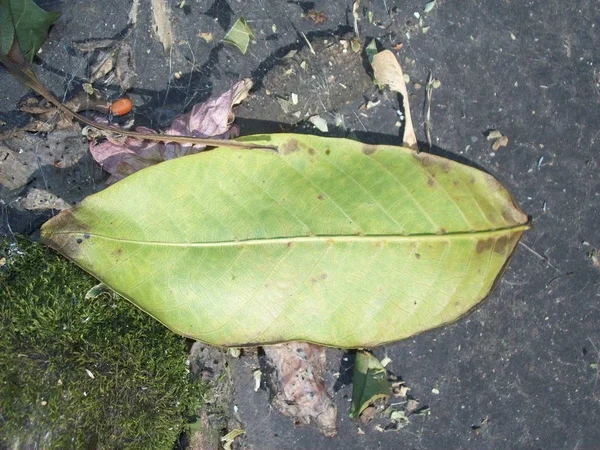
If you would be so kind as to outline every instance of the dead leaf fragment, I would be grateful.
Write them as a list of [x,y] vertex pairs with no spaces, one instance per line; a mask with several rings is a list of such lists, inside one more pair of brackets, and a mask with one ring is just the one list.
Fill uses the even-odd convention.
[[337,432],[336,426],[337,408],[326,391],[323,380],[326,358],[324,348],[311,344],[299,342],[292,342],[288,343],[263,347],[266,355],[271,361],[275,370],[269,381],[270,388],[274,393],[272,403],[275,408],[283,414],[293,418],[296,424],[312,425],[326,436],[334,436]]
[[502,137],[502,133],[498,130],[490,130],[487,135],[486,137],[488,141],[492,141],[498,139]]
[[378,83],[389,87],[393,91],[399,93],[402,97],[402,101],[405,118],[405,129],[403,138],[403,142],[407,147],[417,149],[417,141],[413,126],[408,99],[408,95],[402,69],[395,55],[389,50],[385,50],[373,56],[372,67],[374,72],[374,76]]
[[314,115],[314,116],[309,117],[308,121],[313,124],[313,126],[323,133],[327,133],[329,131],[328,129],[328,125],[325,119],[318,115]]
[[116,61],[116,54],[113,50],[108,51],[102,50],[99,55],[95,63],[90,67],[90,71],[89,82],[93,83],[103,78],[114,69]]
[[153,23],[154,33],[163,46],[164,50],[168,55],[172,46],[174,39],[170,18],[170,14],[166,0],[151,0],[151,4],[153,16]]
[[206,43],[210,43],[213,41],[213,37],[212,33],[208,32],[201,32],[198,34],[198,38],[199,37],[205,41]]
[[118,50],[116,60],[116,76],[120,86],[125,91],[129,90],[133,86],[133,82],[136,76],[133,61],[133,53],[130,45],[126,43],[123,43]]
[[246,53],[250,40],[254,35],[244,18],[240,17],[234,24],[224,37],[223,41],[236,47],[242,54]]
[[326,20],[326,16],[323,12],[314,10],[315,9],[311,9],[306,13],[306,17],[311,20],[314,24],[321,24],[325,22]]
[[235,439],[240,436],[240,435],[245,434],[245,431],[240,429],[234,429],[221,438],[221,442],[223,443],[223,449],[226,450],[231,450],[231,447]]
[[20,204],[24,209],[31,210],[49,210],[47,209],[62,210],[67,209],[72,206],[54,194],[42,189],[31,188],[25,198],[21,199]]
[[492,148],[495,152],[501,147],[506,147],[509,141],[508,137],[504,136],[499,130],[490,130],[486,137],[488,141],[492,141]]
[[492,149],[495,151],[497,151],[500,147],[504,147],[507,146],[509,141],[507,136],[501,136],[501,137],[495,140],[492,145]]

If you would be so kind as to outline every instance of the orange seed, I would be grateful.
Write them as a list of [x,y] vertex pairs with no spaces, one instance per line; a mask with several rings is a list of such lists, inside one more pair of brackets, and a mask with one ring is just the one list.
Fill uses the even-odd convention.
[[114,101],[111,105],[110,108],[111,113],[116,116],[120,116],[124,115],[128,113],[132,110],[133,106],[132,100],[126,97],[124,97]]

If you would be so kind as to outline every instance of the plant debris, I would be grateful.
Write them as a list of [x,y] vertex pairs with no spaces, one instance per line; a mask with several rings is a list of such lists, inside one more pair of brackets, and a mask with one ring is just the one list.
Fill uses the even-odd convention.
[[327,18],[325,14],[324,13],[320,11],[316,11],[315,9],[311,9],[306,13],[306,17],[311,20],[314,24],[321,24],[325,22]]
[[377,358],[369,352],[361,351],[357,351],[354,364],[353,385],[352,402],[350,412],[350,417],[359,417],[367,407],[371,406],[375,402],[380,399],[386,400],[390,396],[391,390],[391,386],[387,378],[387,374],[385,369]]
[[[196,153],[205,149],[204,145],[191,145],[150,141],[142,141],[130,138],[122,139],[110,138],[100,143],[92,141],[90,145],[90,151],[93,157],[111,177],[109,183],[115,182],[143,168],[160,162],[189,154]],[[253,83],[248,78],[237,83],[229,90],[217,98],[208,100],[204,103],[195,105],[190,113],[176,117],[166,133],[178,136],[211,137],[218,139],[228,139],[238,134],[237,128],[231,126],[234,118],[232,108],[246,98]],[[156,131],[143,127],[139,127],[135,130],[156,135]]]
[[373,56],[372,66],[375,78],[377,83],[387,86],[393,91],[398,93],[402,98],[402,102],[405,120],[404,121],[405,125],[403,137],[403,142],[407,147],[417,149],[417,141],[412,122],[406,86],[402,69],[395,55],[389,50],[385,50]]
[[251,37],[254,37],[254,35],[244,18],[239,18],[234,24],[224,37],[223,40],[225,43],[230,44],[236,47],[242,54],[246,53]]
[[325,436],[334,436],[337,432],[336,426],[337,408],[327,393],[323,381],[326,357],[324,348],[316,345],[298,342],[288,343],[263,347],[266,355],[272,361],[275,371],[270,378],[270,387],[273,392],[272,405],[283,414],[293,418],[296,424],[314,425]]
[[498,148],[507,146],[509,141],[507,136],[505,136],[498,130],[490,130],[486,137],[488,141],[492,141],[492,148],[495,152],[500,149]]
[[240,429],[234,429],[221,438],[221,442],[223,443],[223,449],[226,450],[231,450],[232,446],[233,443],[236,438],[243,434],[245,434],[245,431]]
[[151,5],[153,20],[153,30],[156,36],[156,37],[163,46],[165,53],[169,53],[171,49],[174,39],[173,33],[171,25],[170,14],[166,0],[151,0]]

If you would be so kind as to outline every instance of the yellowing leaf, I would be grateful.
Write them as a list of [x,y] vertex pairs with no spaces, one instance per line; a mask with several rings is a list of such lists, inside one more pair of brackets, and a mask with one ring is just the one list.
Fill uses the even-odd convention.
[[176,332],[218,346],[242,346],[292,341],[305,341],[337,347],[362,348],[399,340],[454,321],[474,307],[490,292],[529,221],[500,183],[482,171],[440,157],[399,147],[368,145],[344,139],[288,134],[249,136],[240,141],[274,145],[279,152],[222,147],[147,167],[54,217],[42,227],[42,240]]
[[350,417],[357,418],[370,405],[378,399],[386,399],[390,396],[391,390],[391,386],[387,378],[386,371],[377,358],[369,352],[361,351],[357,351],[354,364],[353,381],[353,389],[350,413]]
[[223,41],[234,46],[239,49],[242,54],[245,54],[250,41],[250,38],[254,36],[253,32],[249,27],[247,23],[244,18],[239,18],[232,27],[227,33],[223,39]]

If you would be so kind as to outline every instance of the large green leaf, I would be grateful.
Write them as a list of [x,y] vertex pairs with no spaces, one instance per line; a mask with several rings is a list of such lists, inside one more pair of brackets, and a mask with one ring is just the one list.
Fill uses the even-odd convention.
[[58,18],[60,14],[56,12],[47,12],[37,6],[33,0],[0,0],[0,54],[7,55],[11,49],[16,34],[22,52],[26,59],[32,62],[34,56],[47,38],[49,28]]
[[526,215],[517,207],[508,192],[490,175],[456,162],[398,147],[366,145],[343,139],[281,134],[250,137],[245,140],[276,145],[280,153],[264,150],[242,150],[224,147],[166,162],[142,170],[53,218],[41,228],[44,241],[176,332],[219,346],[242,346],[295,340],[348,348],[373,346],[407,337],[453,321],[467,312],[488,294],[528,224]]

